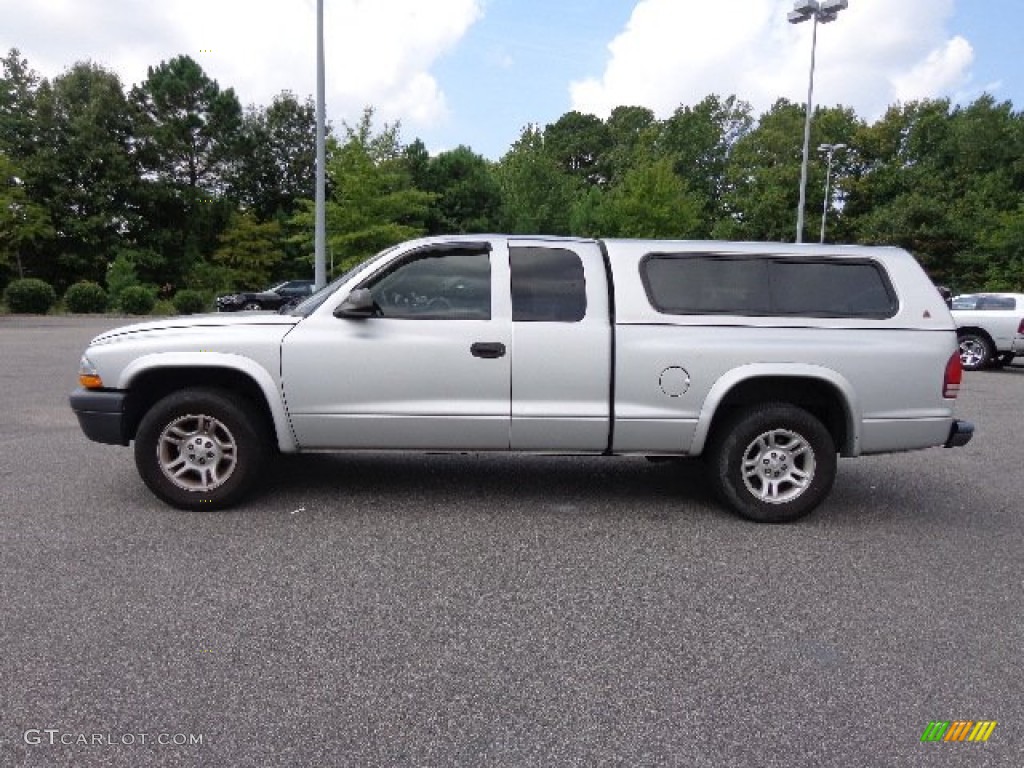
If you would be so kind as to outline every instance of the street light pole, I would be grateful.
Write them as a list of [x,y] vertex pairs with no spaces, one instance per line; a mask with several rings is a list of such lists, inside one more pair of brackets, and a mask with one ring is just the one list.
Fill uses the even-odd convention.
[[827,168],[825,186],[825,196],[824,200],[819,243],[824,244],[825,239],[827,215],[830,204],[830,180],[834,153],[838,150],[845,149],[847,145],[840,143],[836,144],[820,144],[817,150],[826,154],[827,158]]
[[808,173],[810,134],[813,106],[813,90],[817,33],[818,23],[828,23],[836,20],[838,12],[848,7],[848,0],[796,0],[793,11],[788,14],[789,23],[798,24],[811,19],[813,23],[811,58],[804,130],[799,198],[797,220],[796,243],[803,243],[804,219],[806,200],[806,187]]
[[326,177],[325,164],[326,160],[325,141],[325,85],[323,11],[323,0],[317,0],[317,83],[316,128],[315,218],[314,233],[315,261],[314,288],[318,290],[326,285],[326,224],[325,203]]

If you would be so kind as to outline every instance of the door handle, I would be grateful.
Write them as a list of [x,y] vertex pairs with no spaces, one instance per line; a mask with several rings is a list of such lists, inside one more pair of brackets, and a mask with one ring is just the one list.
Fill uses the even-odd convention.
[[476,342],[471,345],[470,350],[472,355],[480,358],[491,359],[500,358],[504,356],[506,352],[506,348],[504,344],[500,342]]

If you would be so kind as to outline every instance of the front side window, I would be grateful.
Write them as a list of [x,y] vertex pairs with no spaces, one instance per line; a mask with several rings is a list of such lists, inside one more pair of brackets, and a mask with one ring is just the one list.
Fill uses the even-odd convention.
[[578,322],[584,318],[587,306],[586,288],[583,265],[579,255],[572,251],[558,248],[512,247],[510,252],[512,313],[514,321],[527,322]]
[[491,316],[491,274],[489,253],[479,253],[431,251],[402,263],[363,286],[370,289],[381,316],[386,318],[407,319],[488,320]]

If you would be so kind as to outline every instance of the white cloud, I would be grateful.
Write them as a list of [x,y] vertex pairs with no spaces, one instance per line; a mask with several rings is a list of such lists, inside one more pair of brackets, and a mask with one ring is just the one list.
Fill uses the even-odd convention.
[[964,38],[957,36],[947,42],[945,46],[933,51],[909,72],[892,77],[893,88],[897,98],[902,101],[909,101],[937,94],[947,93],[966,84],[967,78],[966,74],[973,60],[973,48]]
[[[693,104],[712,93],[738,96],[763,111],[781,96],[801,104],[806,98],[812,24],[789,25],[786,19],[792,0],[749,0],[728,5],[679,0],[639,0],[625,29],[608,45],[609,57],[603,74],[570,84],[572,108],[605,116],[617,105],[634,104],[647,106],[664,116],[681,104]],[[870,120],[898,100],[958,95],[969,83],[974,50],[963,37],[950,37],[946,29],[953,12],[953,0],[852,0],[834,23],[819,26],[815,80],[815,103],[831,105],[844,104]]]
[[[165,0],[159,3],[141,3],[136,0],[104,0],[103,4],[69,0],[0,0],[0,48],[19,47],[33,68],[50,78],[80,59],[91,59],[119,73],[126,87],[145,79],[147,68],[181,53],[192,56],[224,87],[234,87],[243,103],[268,104],[279,91],[287,89],[302,97],[315,94],[316,17],[314,0]],[[328,116],[336,121],[357,119],[364,106],[374,105],[383,120],[401,120],[414,128],[435,125],[447,117],[446,97],[430,70],[440,56],[451,50],[482,15],[481,0],[332,0],[325,4],[325,49]]]

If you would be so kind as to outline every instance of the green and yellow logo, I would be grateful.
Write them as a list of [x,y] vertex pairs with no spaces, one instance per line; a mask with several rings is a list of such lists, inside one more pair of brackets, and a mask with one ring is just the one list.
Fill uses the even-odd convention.
[[987,742],[997,724],[997,721],[930,721],[919,740],[923,742],[961,742],[965,741],[978,742]]

